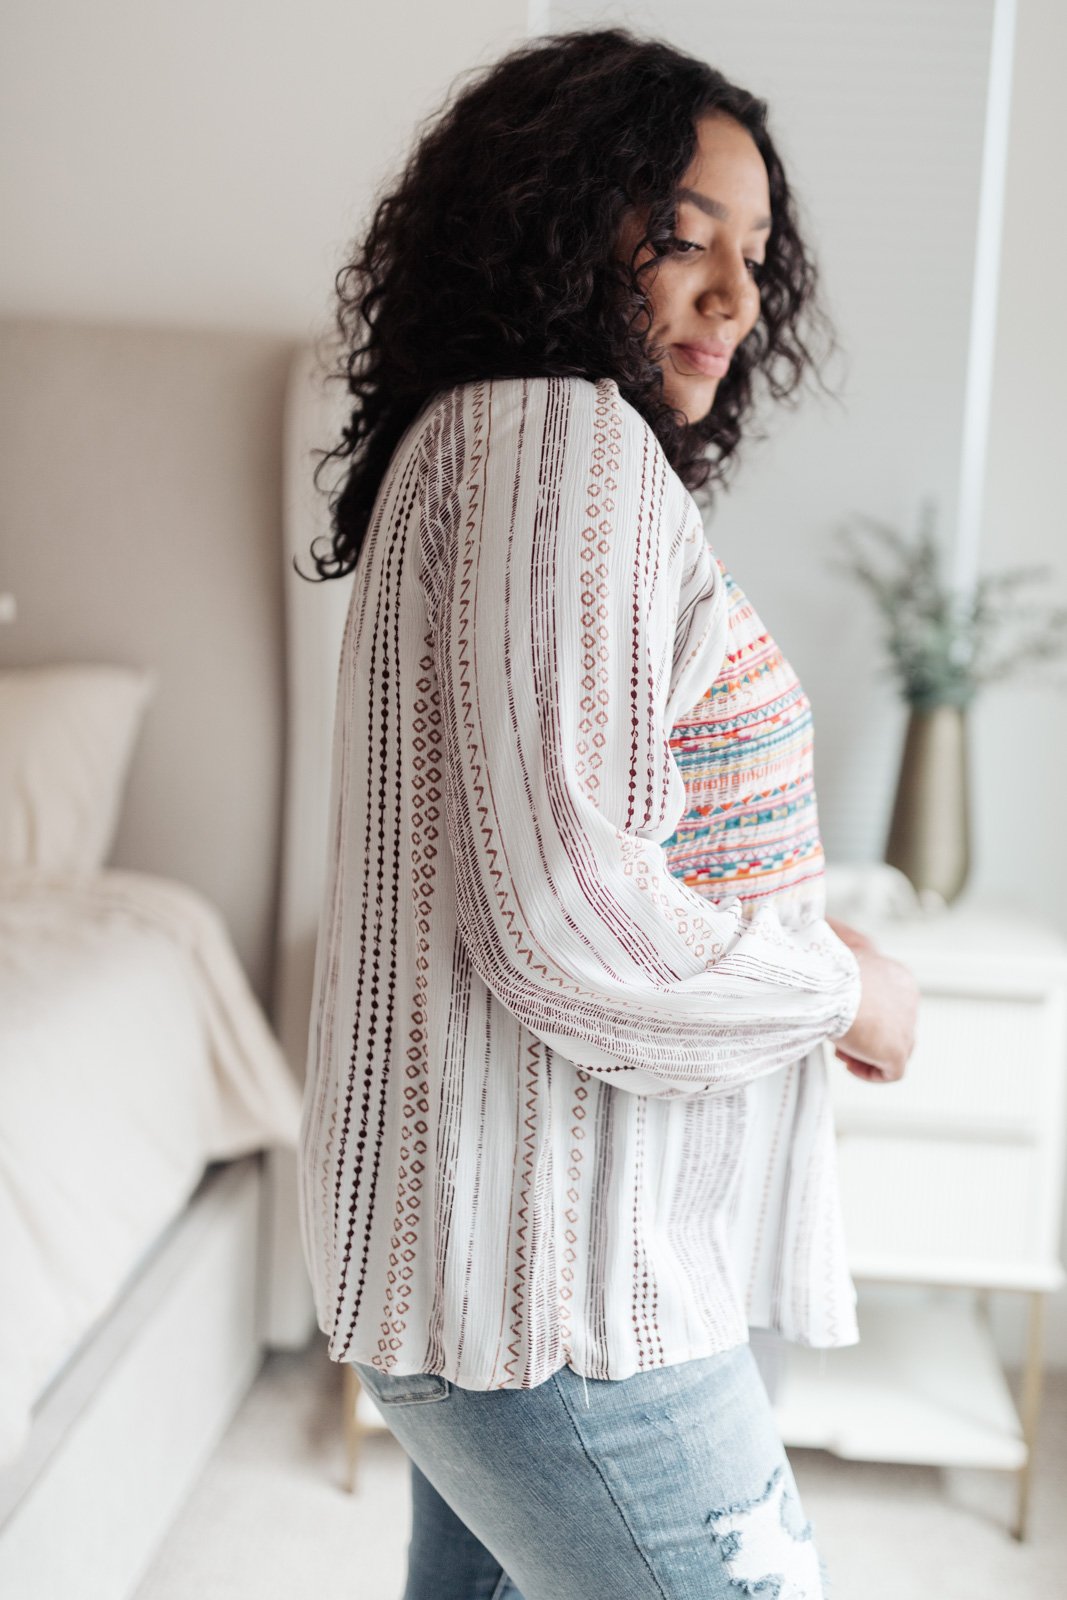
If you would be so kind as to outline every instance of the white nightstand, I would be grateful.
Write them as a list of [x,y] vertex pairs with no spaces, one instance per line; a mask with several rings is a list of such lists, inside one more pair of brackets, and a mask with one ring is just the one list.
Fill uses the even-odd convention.
[[[858,1296],[859,1345],[825,1353],[791,1345],[775,1411],[786,1444],[823,1448],[851,1459],[989,1467],[1019,1474],[1016,1538],[1025,1537],[1031,1452],[1040,1399],[1043,1296],[1065,1283],[1057,1246],[1063,1199],[1067,1010],[1067,940],[1028,917],[965,902],[922,918],[878,921],[840,913],[913,970],[922,990],[916,1049],[903,1079],[896,1084],[866,1084],[835,1060],[832,1075],[846,1234]],[[1018,1409],[999,1364],[988,1324],[986,1295],[995,1289],[1029,1296],[1029,1342]],[[903,1304],[888,1286],[908,1284],[929,1289],[917,1302]]]

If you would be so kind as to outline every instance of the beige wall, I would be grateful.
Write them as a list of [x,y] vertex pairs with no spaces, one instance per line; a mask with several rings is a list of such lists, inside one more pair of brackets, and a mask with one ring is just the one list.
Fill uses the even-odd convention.
[[0,268],[0,310],[305,334],[329,315],[331,281],[375,187],[404,155],[418,119],[434,109],[457,73],[497,56],[526,29],[526,0],[467,0],[457,6],[416,0],[374,5],[356,0],[96,0],[89,6],[76,0],[6,0],[0,31],[0,212],[5,219]]

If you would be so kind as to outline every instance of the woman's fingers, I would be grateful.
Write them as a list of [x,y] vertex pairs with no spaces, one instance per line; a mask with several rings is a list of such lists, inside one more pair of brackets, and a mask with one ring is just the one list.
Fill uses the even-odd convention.
[[834,1052],[852,1074],[866,1081],[879,1082],[886,1082],[890,1081],[886,1076],[883,1069],[873,1064],[862,1061],[840,1050]]

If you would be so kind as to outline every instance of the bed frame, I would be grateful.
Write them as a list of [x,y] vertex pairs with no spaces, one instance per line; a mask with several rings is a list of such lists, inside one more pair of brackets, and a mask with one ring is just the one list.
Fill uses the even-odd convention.
[[132,1592],[192,1485],[259,1369],[264,1343],[258,1300],[262,1269],[264,1185],[262,1154],[209,1166],[191,1201],[157,1242],[114,1306],[69,1359],[36,1408],[29,1444],[0,1480],[0,1593],[18,1600],[118,1600]]
[[[198,330],[117,327],[48,320],[0,319],[0,523],[6,534],[0,588],[16,598],[16,622],[0,629],[0,666],[99,660],[155,665],[161,681],[137,751],[112,864],[188,881],[221,908],[253,986],[271,1018],[297,1078],[302,1079],[324,846],[335,667],[349,584],[318,590],[298,579],[288,559],[323,525],[323,501],[310,488],[311,448],[328,440],[337,401],[321,383],[319,356],[280,338]],[[293,1151],[273,1151],[209,1166],[189,1203],[142,1259],[110,1312],[95,1325],[40,1398],[26,1450],[0,1474],[0,1593],[24,1600],[121,1600],[132,1594],[178,1509],[253,1380],[267,1348],[301,1348],[317,1330],[300,1248]]]

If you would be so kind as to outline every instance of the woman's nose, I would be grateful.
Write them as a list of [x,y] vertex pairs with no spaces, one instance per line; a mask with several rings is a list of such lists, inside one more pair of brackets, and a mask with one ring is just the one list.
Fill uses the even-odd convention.
[[697,300],[698,309],[705,313],[718,310],[735,317],[739,315],[753,289],[752,279],[743,261],[718,257],[710,261],[707,278],[700,288]]

